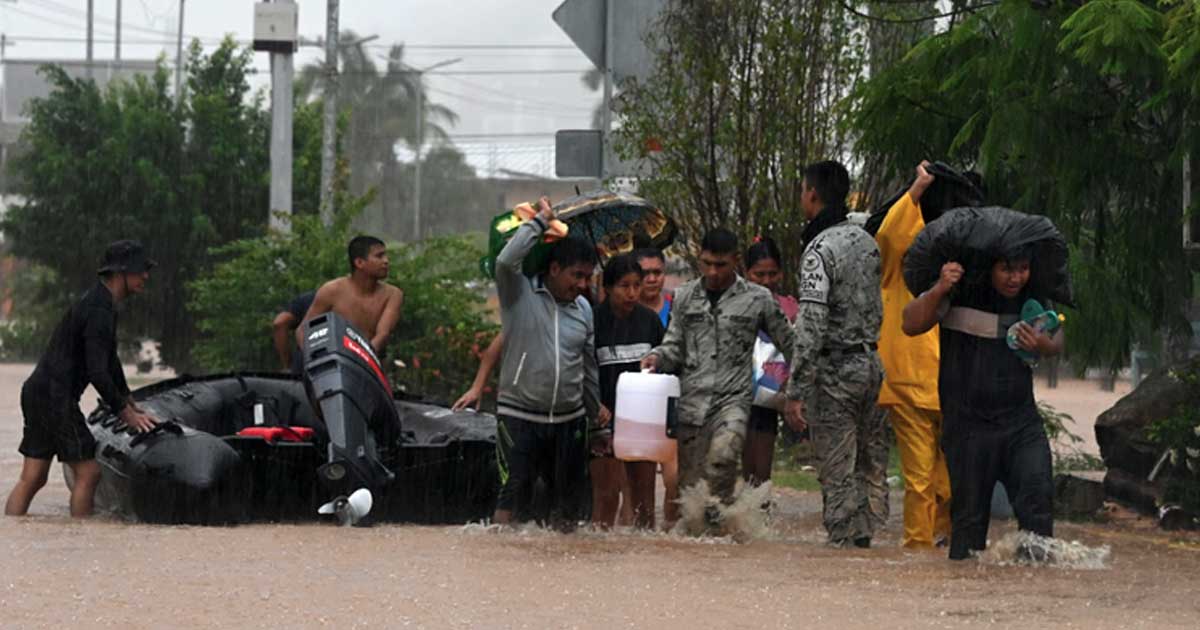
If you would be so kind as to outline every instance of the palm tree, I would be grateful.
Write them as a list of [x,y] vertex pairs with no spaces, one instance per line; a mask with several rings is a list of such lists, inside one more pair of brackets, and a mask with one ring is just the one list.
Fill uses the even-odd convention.
[[[414,150],[419,137],[436,145],[449,143],[449,136],[443,125],[455,125],[458,115],[448,108],[433,102],[426,95],[422,100],[422,133],[418,134],[415,108],[418,90],[424,90],[422,76],[405,63],[403,45],[392,45],[384,59],[385,67],[380,69],[370,51],[353,31],[343,31],[341,41],[356,42],[339,49],[340,70],[337,99],[339,110],[348,114],[347,125],[341,139],[343,152],[349,165],[351,194],[361,195],[373,188],[388,186],[406,187],[409,183],[383,177],[396,165],[395,147],[402,142]],[[403,209],[391,202],[401,196],[381,191],[359,219],[359,225],[365,229],[379,230],[394,237],[400,237]],[[308,101],[321,99],[326,78],[324,64],[314,63],[301,68],[295,87],[297,99]]]

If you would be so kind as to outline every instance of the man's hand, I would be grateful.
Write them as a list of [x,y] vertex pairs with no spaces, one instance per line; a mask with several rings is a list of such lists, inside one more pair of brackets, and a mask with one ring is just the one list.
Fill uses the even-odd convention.
[[601,405],[597,417],[597,425],[600,427],[608,427],[612,419],[612,413],[605,405]]
[[939,279],[933,289],[940,295],[946,295],[960,282],[964,274],[964,269],[958,262],[949,262],[943,265]]
[[482,395],[482,390],[472,387],[459,397],[451,407],[451,411],[461,411],[468,408],[477,407]]
[[807,427],[805,416],[804,402],[800,400],[789,400],[785,407],[785,420],[792,429],[797,432],[803,432]]
[[548,197],[542,196],[538,202],[538,207],[539,211],[538,215],[546,225],[556,218]]
[[590,450],[592,455],[598,457],[609,456],[613,454],[613,437],[611,432],[606,431],[593,433],[590,440]]
[[152,429],[159,422],[156,418],[144,412],[134,409],[131,405],[126,405],[119,414],[119,419],[126,425],[138,432],[146,432]]
[[935,177],[928,172],[927,168],[931,163],[924,159],[916,168],[916,176],[908,192],[909,195],[914,202],[918,202],[924,193],[933,182]]
[[647,355],[641,360],[640,365],[641,370],[653,373],[657,372],[659,356],[652,353]]
[[1042,356],[1053,354],[1052,347],[1053,345],[1051,340],[1044,332],[1040,333],[1026,322],[1019,322],[1017,326],[1017,339],[1019,347],[1024,350]]

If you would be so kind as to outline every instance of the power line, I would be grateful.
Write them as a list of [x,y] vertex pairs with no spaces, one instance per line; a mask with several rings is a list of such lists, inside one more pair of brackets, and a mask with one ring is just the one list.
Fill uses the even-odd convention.
[[523,104],[530,103],[538,103],[568,109],[591,112],[593,108],[541,100],[535,101],[514,97],[511,93],[489,87],[463,79],[451,76],[444,77],[468,88],[490,94],[503,99]]
[[592,109],[575,105],[541,101],[531,101],[516,99],[505,101],[493,100],[472,95],[459,93],[428,86],[426,90],[440,94],[477,103],[505,108],[511,111],[541,111],[549,113],[561,113],[565,110],[583,113],[590,113]]

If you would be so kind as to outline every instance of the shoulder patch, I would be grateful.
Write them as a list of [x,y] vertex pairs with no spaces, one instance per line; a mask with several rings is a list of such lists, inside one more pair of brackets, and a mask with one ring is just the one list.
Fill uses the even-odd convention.
[[811,302],[826,305],[830,288],[830,282],[823,258],[815,251],[809,251],[802,260],[798,301],[803,302]]

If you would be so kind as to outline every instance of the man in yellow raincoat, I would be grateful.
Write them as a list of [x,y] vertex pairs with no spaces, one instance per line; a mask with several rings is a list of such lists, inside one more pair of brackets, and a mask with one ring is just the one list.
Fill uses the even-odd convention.
[[949,505],[950,487],[946,465],[940,444],[942,424],[938,393],[939,333],[937,327],[917,337],[907,337],[901,330],[903,309],[913,298],[902,278],[902,260],[912,242],[925,225],[919,199],[935,179],[926,169],[927,161],[917,167],[917,176],[910,188],[889,210],[875,237],[882,257],[881,280],[883,319],[878,346],[880,357],[885,367],[885,379],[879,395],[879,405],[887,411],[895,433],[901,468],[905,481],[903,546],[911,548],[930,548],[948,539],[950,531]]

